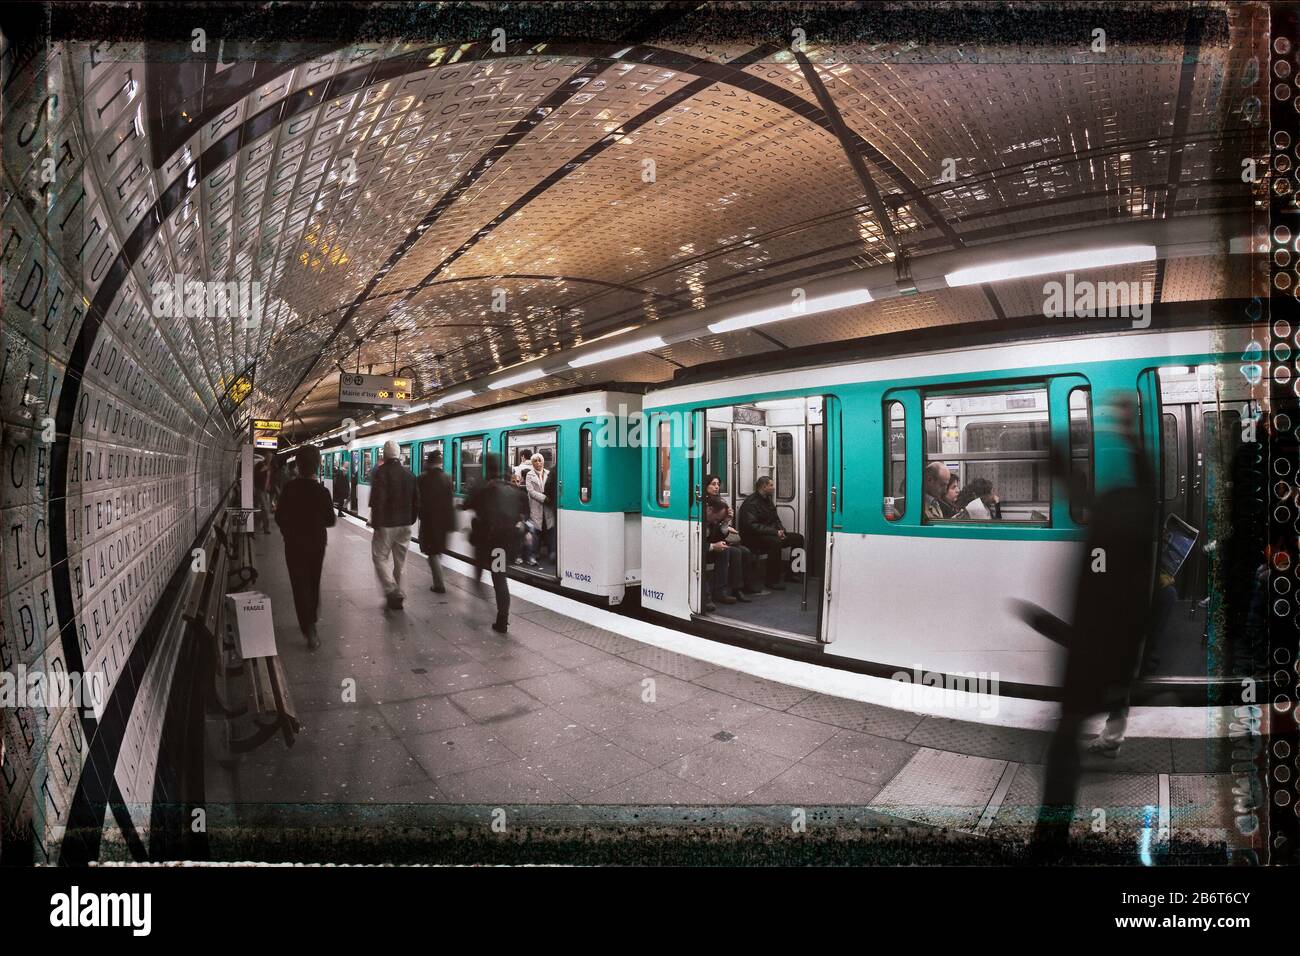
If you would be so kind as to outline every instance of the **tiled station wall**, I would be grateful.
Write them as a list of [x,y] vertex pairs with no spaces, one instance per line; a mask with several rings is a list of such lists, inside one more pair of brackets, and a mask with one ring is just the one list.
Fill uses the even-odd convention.
[[3,161],[0,201],[0,413],[3,429],[0,493],[3,537],[1,665],[14,679],[37,672],[102,673],[107,693],[104,711],[34,705],[4,706],[0,796],[6,862],[67,862],[70,857],[95,859],[104,822],[147,848],[163,720],[179,648],[178,634],[147,624],[172,576],[189,561],[195,537],[233,478],[232,440],[213,403],[203,343],[186,324],[151,317],[149,275],[184,269],[164,228],[145,249],[131,249],[133,227],[156,200],[162,176],[150,164],[140,115],[142,71],[109,50],[53,44],[19,50],[6,41],[1,62]]

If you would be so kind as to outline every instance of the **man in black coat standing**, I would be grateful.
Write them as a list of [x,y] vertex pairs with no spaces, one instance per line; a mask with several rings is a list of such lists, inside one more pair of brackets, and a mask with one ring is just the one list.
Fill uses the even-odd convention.
[[775,485],[770,477],[764,476],[757,480],[754,492],[745,499],[739,511],[739,527],[742,543],[756,555],[766,555],[766,587],[771,590],[784,590],[781,580],[782,576],[782,551],[786,548],[800,549],[805,545],[802,535],[784,529],[772,500]]
[[316,631],[320,592],[320,580],[327,541],[327,528],[335,525],[335,516],[329,493],[315,477],[320,464],[320,452],[313,446],[304,446],[297,454],[299,476],[286,483],[280,495],[274,518],[283,535],[286,564],[288,568],[298,622],[311,650],[315,650],[321,645]]
[[429,563],[433,581],[431,588],[435,593],[445,593],[440,557],[445,551],[447,534],[454,529],[454,513],[452,485],[449,477],[443,470],[443,455],[438,451],[425,456],[425,466],[418,480],[420,507],[420,521],[418,542]]

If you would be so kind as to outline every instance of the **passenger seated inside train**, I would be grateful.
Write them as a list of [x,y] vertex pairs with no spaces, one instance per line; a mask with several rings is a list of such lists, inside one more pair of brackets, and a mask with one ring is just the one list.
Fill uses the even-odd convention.
[[973,520],[1001,520],[1000,502],[991,482],[988,478],[980,477],[974,479],[959,491],[954,503],[957,510],[956,517]]
[[772,499],[775,484],[769,476],[762,476],[757,480],[754,492],[746,498],[740,508],[739,527],[741,542],[758,556],[766,556],[765,573],[765,587],[774,590],[785,590],[781,582],[783,567],[787,580],[797,580],[797,576],[791,572],[789,563],[783,565],[782,553],[786,549],[803,549],[805,541],[801,533],[785,531]]
[[[750,603],[750,596],[766,593],[754,585],[755,562],[752,552],[740,542],[739,536],[732,527],[732,510],[720,496],[721,481],[718,475],[705,475],[704,528],[705,565],[706,573],[702,579],[705,587],[704,608],[709,612],[716,610],[715,602],[725,604]],[[712,574],[706,572],[711,564]]]
[[923,516],[925,520],[940,520],[951,516],[945,513],[943,502],[951,479],[950,471],[944,463],[936,461],[927,463],[923,472]]
[[959,509],[956,503],[958,498],[960,483],[958,475],[951,472],[946,491],[940,501],[940,506],[945,512],[945,517],[953,518],[957,516]]

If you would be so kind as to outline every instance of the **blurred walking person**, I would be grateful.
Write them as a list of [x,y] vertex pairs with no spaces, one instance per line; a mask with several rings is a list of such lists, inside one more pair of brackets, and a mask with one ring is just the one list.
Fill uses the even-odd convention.
[[1062,715],[1049,748],[1043,802],[1034,836],[1034,847],[1046,862],[1059,859],[1067,848],[1080,771],[1080,733],[1087,718],[1112,711],[1117,701],[1125,701],[1135,678],[1151,612],[1159,510],[1156,491],[1138,433],[1136,404],[1128,395],[1118,395],[1098,408],[1095,449],[1098,459],[1129,459],[1131,475],[1094,498],[1089,511],[1088,534],[1076,580],[1072,622],[1067,624],[1030,605],[1021,605],[1021,613],[1034,628],[1066,646],[1068,652],[1062,691]]
[[490,573],[495,593],[497,616],[492,628],[499,633],[507,633],[510,602],[507,569],[516,556],[522,535],[523,523],[521,519],[519,489],[496,478],[500,471],[500,460],[494,452],[485,456],[484,478],[472,490],[462,505],[462,509],[475,511],[470,538],[475,551],[475,589],[482,596],[482,574],[485,569]]
[[329,493],[315,477],[320,461],[320,452],[314,446],[306,446],[298,451],[299,477],[287,482],[280,495],[275,514],[275,520],[283,536],[286,563],[289,574],[299,626],[312,651],[320,646],[317,629],[320,592],[320,580],[327,541],[327,528],[333,526],[336,520]]
[[399,611],[404,605],[404,593],[401,586],[402,571],[411,537],[411,527],[419,513],[419,490],[415,477],[401,462],[399,445],[390,439],[383,447],[383,463],[372,472],[370,497],[372,536],[372,562],[386,597],[387,608]]
[[420,511],[419,544],[429,563],[433,582],[430,589],[436,593],[446,593],[440,559],[446,548],[447,535],[454,527],[453,492],[450,477],[443,471],[443,455],[439,450],[426,455],[424,467],[418,481]]

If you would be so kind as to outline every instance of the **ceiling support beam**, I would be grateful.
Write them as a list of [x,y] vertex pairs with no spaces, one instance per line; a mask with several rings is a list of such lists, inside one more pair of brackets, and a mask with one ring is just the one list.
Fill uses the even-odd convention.
[[912,288],[910,272],[906,252],[895,230],[886,204],[860,153],[853,145],[851,132],[821,79],[816,68],[803,52],[796,50],[795,55],[806,81],[814,93],[863,189],[873,213],[878,222],[885,240],[894,254],[894,266],[900,289]]

